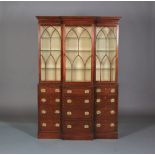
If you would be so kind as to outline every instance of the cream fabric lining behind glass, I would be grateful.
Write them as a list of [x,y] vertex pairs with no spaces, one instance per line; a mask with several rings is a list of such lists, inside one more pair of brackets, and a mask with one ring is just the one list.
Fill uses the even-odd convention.
[[91,81],[91,50],[92,46],[91,39],[92,27],[65,27],[65,45],[66,63],[66,81],[74,81],[78,82],[87,81]]
[[61,77],[61,68],[60,70],[61,64],[61,27],[59,26],[51,26],[49,27],[45,26],[41,26],[41,46],[41,80],[44,81],[60,81]]
[[[116,27],[97,27],[96,30],[96,81],[115,81],[116,79],[115,75],[116,71],[116,52],[117,42],[116,31],[117,31]],[[110,77],[110,73],[111,75],[111,80]]]

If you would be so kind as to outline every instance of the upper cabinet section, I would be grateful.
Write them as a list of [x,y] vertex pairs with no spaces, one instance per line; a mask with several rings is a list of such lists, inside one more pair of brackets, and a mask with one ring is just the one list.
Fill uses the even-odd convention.
[[61,41],[61,27],[59,26],[41,26],[40,29],[40,52],[41,70],[41,81],[60,81],[61,77]]
[[38,40],[39,48],[39,81],[60,82],[97,82],[117,82],[117,75],[118,69],[117,65],[118,57],[118,22],[121,17],[61,17],[39,16],[38,19],[39,30],[38,32],[39,36]]

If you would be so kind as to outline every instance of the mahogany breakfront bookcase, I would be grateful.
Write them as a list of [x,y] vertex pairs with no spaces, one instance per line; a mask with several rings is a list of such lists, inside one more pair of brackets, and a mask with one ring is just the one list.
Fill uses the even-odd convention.
[[69,17],[37,16],[39,28],[38,30],[39,58],[39,73],[38,96],[38,138],[51,138],[74,139],[84,139],[107,138],[118,138],[117,128],[118,122],[117,118],[118,112],[118,68],[118,30],[119,32],[118,24],[120,17]]

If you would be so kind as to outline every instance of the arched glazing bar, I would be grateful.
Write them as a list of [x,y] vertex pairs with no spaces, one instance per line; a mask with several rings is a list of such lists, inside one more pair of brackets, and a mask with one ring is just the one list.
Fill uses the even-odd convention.
[[41,42],[40,53],[41,53],[40,57],[41,61],[41,80],[44,81],[60,81],[61,77],[61,72],[60,67],[61,63],[60,58],[61,60],[61,31],[60,26],[41,26],[41,34],[40,38]]
[[[87,80],[86,77],[87,64],[88,63],[91,63],[91,61],[88,61],[88,58],[91,59],[91,37],[90,33],[87,29],[87,27],[70,27],[65,28],[69,30],[66,32],[65,43],[65,47],[66,65],[66,81],[85,81]],[[90,76],[88,79],[89,82],[91,80],[91,71],[90,74],[87,75]],[[70,67],[72,68],[68,68],[67,64],[70,63]],[[90,42],[89,45],[87,42]],[[71,75],[71,78],[68,76]],[[84,43],[85,45],[85,46],[83,45]],[[90,66],[92,64],[88,65]],[[86,45],[88,44],[88,46]],[[73,45],[73,49],[72,47]]]

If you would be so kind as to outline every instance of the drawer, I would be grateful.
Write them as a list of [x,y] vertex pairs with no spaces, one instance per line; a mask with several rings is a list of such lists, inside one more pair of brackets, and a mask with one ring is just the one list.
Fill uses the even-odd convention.
[[118,93],[118,89],[117,86],[97,86],[95,89],[96,94],[98,95],[102,94],[100,95],[105,94],[117,94]]
[[60,132],[60,121],[58,120],[40,120],[39,123],[39,130],[44,132],[48,131],[46,132]]
[[98,121],[96,121],[95,127],[95,131],[98,132],[110,132],[117,131],[117,123],[112,121],[106,122],[106,123]]
[[61,93],[61,89],[60,86],[55,87],[57,86],[53,86],[41,85],[43,86],[39,86],[39,88],[38,92],[41,94],[51,94],[49,95],[60,94]]
[[117,116],[117,112],[116,108],[96,108],[95,112],[96,120],[116,120]]
[[78,121],[64,121],[63,128],[63,132],[66,133],[76,133],[74,134],[83,133],[91,133],[93,130],[92,126],[92,122],[90,121],[82,121],[76,120]]
[[84,107],[82,106],[89,107],[91,104],[92,106],[92,97],[91,96],[85,97],[80,97],[74,96],[76,97],[70,96],[71,97],[65,96],[67,97],[63,97],[63,105],[65,106],[69,106],[67,107],[72,106],[78,106],[76,107],[80,106]]
[[46,105],[40,105],[39,108],[39,112],[40,118],[45,119],[54,119],[52,118],[57,119],[59,120],[60,118],[60,107],[58,106],[52,106],[48,104]]
[[39,103],[42,104],[49,104],[60,105],[61,101],[61,100],[60,96],[51,96],[47,94],[43,94],[45,95],[42,94],[40,95],[39,96]]
[[100,96],[96,96],[95,103],[96,105],[105,104],[113,104],[117,103],[117,95],[104,95]]
[[68,119],[88,119],[92,118],[92,113],[93,113],[91,109],[89,108],[81,108],[81,107],[77,109],[78,108],[70,108],[72,107],[68,108],[65,107],[62,111],[63,111],[63,118],[67,120]]
[[63,96],[91,96],[92,95],[92,91],[90,87],[86,88],[88,87],[85,88],[85,87],[80,88],[82,87],[79,88],[75,87],[77,88],[71,87],[67,88],[63,88]]

